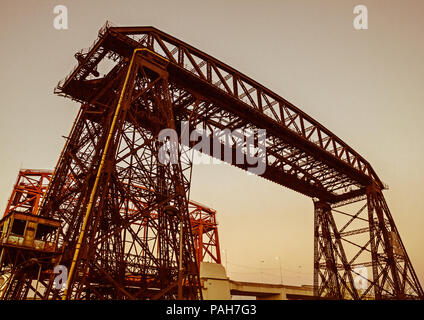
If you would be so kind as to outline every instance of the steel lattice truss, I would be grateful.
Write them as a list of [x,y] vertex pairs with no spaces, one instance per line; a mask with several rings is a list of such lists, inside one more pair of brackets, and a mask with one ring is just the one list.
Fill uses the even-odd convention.
[[[54,171],[48,170],[20,169],[17,179],[4,213],[3,218],[17,212],[26,214],[37,215],[40,203]],[[219,246],[218,225],[216,218],[216,211],[196,201],[190,200],[188,206],[190,218],[196,250],[196,254],[198,263],[205,262],[221,263],[221,259]],[[144,208],[148,205],[141,198],[139,205]],[[138,209],[134,207],[128,210],[136,215]],[[68,180],[68,185],[72,185],[73,177],[69,175]],[[152,218],[158,218],[157,214],[151,213]]]
[[315,219],[314,234],[315,238],[314,257],[314,292],[316,296],[340,299],[408,299],[422,298],[422,290],[408,257],[388,207],[382,194],[374,188],[370,187],[366,198],[342,207],[331,207],[328,203],[315,201]]
[[[98,299],[117,298],[177,298],[177,288],[184,291],[185,298],[201,298],[193,237],[189,221],[187,196],[190,186],[191,163],[188,148],[181,148],[177,165],[161,165],[158,160],[158,132],[164,128],[176,129],[180,138],[184,133],[178,130],[183,122],[188,122],[190,130],[206,130],[211,136],[217,129],[246,132],[266,128],[266,169],[262,177],[311,197],[315,203],[315,291],[318,296],[337,299],[386,298],[424,298],[423,292],[382,194],[384,185],[368,162],[333,133],[283,98],[224,63],[177,39],[152,27],[114,27],[105,24],[92,47],[75,55],[79,63],[66,79],[58,84],[55,92],[81,103],[81,109],[57,166],[39,215],[60,220],[63,226],[59,238],[59,263],[76,268],[65,297]],[[350,214],[351,221],[339,222],[336,217],[336,212],[365,200],[367,208]],[[369,270],[367,288],[359,290],[355,281],[361,274],[355,269],[359,264]],[[45,284],[44,298],[60,296],[58,292],[51,289],[53,275]],[[238,139],[233,136],[232,148],[235,153],[236,146],[245,147],[245,136]],[[126,283],[125,273],[138,278],[139,282]],[[248,170],[247,163],[237,163],[233,157],[230,164]],[[368,240],[360,239],[351,241],[349,236],[364,234]],[[15,289],[13,297],[22,296],[23,289]],[[158,219],[150,219],[147,212],[156,212]],[[180,234],[189,235],[182,238],[183,247],[178,249]],[[84,244],[80,249],[77,241],[83,234]],[[181,256],[184,268],[178,268],[177,262]],[[70,175],[75,178],[70,184],[66,178]],[[88,219],[85,229],[84,216],[88,211]],[[176,208],[175,215],[165,208]],[[346,247],[350,242],[358,251]],[[355,228],[356,222],[364,222],[362,226]],[[133,226],[141,221],[139,229]],[[25,272],[16,272],[16,278]]]
[[[367,161],[326,128],[281,97],[227,65],[189,45],[152,27],[110,27],[106,27],[99,32],[99,38],[88,52],[79,52],[84,59],[68,77],[58,85],[57,92],[81,102],[89,101],[102,87],[106,80],[100,70],[119,64],[120,59],[131,56],[133,49],[139,47],[146,47],[171,61],[168,66],[170,80],[175,85],[178,92],[174,99],[176,115],[183,118],[195,110],[198,122],[211,128],[227,128],[231,130],[247,128],[266,128],[268,137],[267,154],[267,171],[263,176],[268,179],[291,188],[306,195],[333,203],[365,193],[364,186],[376,181],[383,189],[383,185]],[[194,104],[195,96],[202,97],[200,106]],[[184,90],[190,85],[190,93]]]

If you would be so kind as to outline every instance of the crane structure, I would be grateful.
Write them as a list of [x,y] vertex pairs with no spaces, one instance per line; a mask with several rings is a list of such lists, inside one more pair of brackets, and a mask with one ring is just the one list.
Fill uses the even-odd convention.
[[[53,252],[30,253],[31,259],[23,261],[25,257],[9,249],[7,264],[3,263],[1,268],[10,272],[9,286],[3,290],[3,298],[26,299],[30,292],[43,299],[202,299],[198,262],[201,257],[194,235],[197,226],[190,222],[189,203],[193,142],[179,147],[175,161],[164,165],[159,150],[168,143],[157,138],[163,129],[175,130],[181,145],[185,123],[190,131],[207,131],[212,141],[214,132],[225,130],[243,132],[266,130],[265,169],[261,177],[310,197],[314,205],[314,293],[317,298],[340,299],[424,299],[423,291],[383,195],[385,186],[369,163],[356,151],[317,121],[286,100],[257,82],[215,58],[176,38],[153,27],[116,27],[107,23],[99,32],[97,39],[91,47],[76,54],[78,64],[56,88],[55,93],[78,102],[81,106],[36,216],[45,224],[50,223],[54,241]],[[249,162],[225,158],[221,151],[228,147],[234,154],[247,146],[247,136],[238,139],[233,136],[231,143],[216,142],[208,154],[244,170],[249,170]],[[68,269],[67,288],[58,290],[53,287],[55,273],[40,280],[44,264],[50,271],[53,266],[64,265]]]

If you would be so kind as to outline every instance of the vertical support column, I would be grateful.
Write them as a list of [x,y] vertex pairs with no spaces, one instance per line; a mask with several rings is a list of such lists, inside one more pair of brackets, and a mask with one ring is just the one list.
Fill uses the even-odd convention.
[[319,214],[316,202],[314,202],[314,263],[313,261],[314,269],[313,288],[314,296],[316,297],[320,296],[319,289],[319,281],[320,263],[320,259],[319,244],[320,240],[319,229]]
[[348,260],[343,246],[341,233],[339,231],[334,218],[330,204],[320,201],[315,202],[314,237],[314,295],[335,299],[345,299],[349,297],[353,299],[359,299],[359,295],[354,283],[351,264]]
[[[336,299],[343,299],[339,281],[335,254],[336,250],[332,239],[330,218],[331,212],[331,207],[327,202],[317,201],[314,204],[314,236],[315,240],[314,247],[314,294],[321,297],[326,297]],[[323,262],[326,267],[320,267]]]
[[374,219],[374,203],[372,200],[372,193],[369,188],[367,195],[368,223],[369,221],[370,244],[372,264],[372,272],[374,281],[374,285],[373,287],[375,299],[379,300],[382,299],[382,288],[378,285],[379,279],[378,266],[378,262],[377,245],[378,247],[376,236],[378,231]]
[[[163,185],[164,190],[162,196],[173,199],[168,203],[173,206],[177,212],[175,216],[177,220],[173,226],[171,221],[167,222],[170,228],[159,227],[160,242],[161,248],[166,247],[166,251],[160,250],[166,255],[168,260],[171,261],[173,252],[178,258],[178,299],[197,299],[201,297],[199,273],[190,222],[190,217],[188,209],[188,195],[190,186],[190,182],[184,174],[185,171],[191,172],[191,161],[184,162],[181,152],[177,147],[177,163],[171,163],[164,165],[158,162],[158,169],[162,172],[159,175],[159,184]],[[176,131],[175,117],[173,113],[172,105],[167,78],[168,74],[159,70],[158,71],[163,80],[157,82],[154,88],[154,95],[155,107],[159,110],[158,114],[163,122],[164,126],[158,129],[172,129]],[[179,246],[177,251],[173,246],[177,237]],[[159,210],[159,221],[160,219],[162,210]],[[171,270],[172,265],[169,265],[167,270]],[[155,134],[159,134],[159,130]]]
[[[381,190],[378,185],[367,186],[366,193],[360,198],[331,207],[327,203],[320,201],[315,201],[314,242],[314,294],[319,297],[334,299],[423,299],[424,297],[422,289],[408,256]],[[359,204],[365,199],[365,203]],[[338,228],[336,221],[340,224]]]
[[380,188],[374,184],[367,187],[367,198],[370,232],[374,293],[376,299],[424,299],[424,293],[414,270],[392,216]]

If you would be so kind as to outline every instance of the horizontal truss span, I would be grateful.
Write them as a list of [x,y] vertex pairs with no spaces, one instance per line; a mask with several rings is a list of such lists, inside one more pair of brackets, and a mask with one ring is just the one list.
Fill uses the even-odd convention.
[[[180,93],[173,97],[173,106],[176,116],[183,120],[198,107],[197,113],[200,125],[215,129],[250,129],[259,128],[267,130],[267,169],[263,177],[311,197],[318,198],[333,204],[364,195],[366,186],[375,183],[384,189],[383,184],[369,163],[354,150],[321,124],[283,98],[236,70],[205,53],[153,27],[112,27],[107,25],[99,31],[99,37],[90,49],[75,54],[79,63],[66,79],[58,84],[55,92],[84,103],[90,103],[104,88],[109,79],[124,71],[135,48],[145,47],[167,60],[167,68],[171,89],[178,89]],[[97,101],[94,107],[100,107]]]

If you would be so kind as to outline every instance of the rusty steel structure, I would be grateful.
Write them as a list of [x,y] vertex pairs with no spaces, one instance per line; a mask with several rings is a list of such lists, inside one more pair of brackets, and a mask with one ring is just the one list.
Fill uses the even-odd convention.
[[[14,186],[3,216],[4,217],[18,213],[37,215],[40,203],[50,181],[53,171],[47,170],[21,169],[18,174],[17,180]],[[216,217],[216,211],[196,201],[190,200],[188,205],[190,218],[198,263],[202,262],[221,263],[221,259],[219,243],[218,224]],[[139,205],[146,206],[141,201]],[[72,180],[72,176],[67,179]],[[153,218],[158,216],[152,215]]]
[[[29,290],[42,299],[201,299],[197,246],[192,233],[197,227],[190,223],[189,196],[192,164],[188,145],[179,149],[176,163],[165,165],[159,161],[159,150],[163,143],[157,139],[161,129],[172,128],[182,137],[182,123],[187,122],[190,131],[207,130],[211,135],[217,130],[241,130],[247,132],[266,128],[266,168],[262,177],[312,198],[314,203],[314,287],[316,297],[334,299],[424,299],[424,294],[383,195],[384,184],[367,161],[327,128],[286,100],[257,82],[224,63],[192,46],[153,27],[117,27],[105,24],[91,48],[76,53],[78,64],[65,80],[58,83],[55,93],[81,103],[81,108],[61,155],[37,216],[61,222],[56,251],[49,265],[65,265],[69,270],[67,287],[64,291],[52,288],[54,274],[41,280],[37,277],[37,264],[19,264],[9,260],[10,286],[3,293],[4,298],[27,298]],[[223,144],[213,146],[209,154],[225,161],[223,153],[212,152],[227,147]],[[248,171],[249,163],[237,161],[232,157],[230,164]],[[234,139],[230,148],[245,147],[246,139]],[[39,290],[33,289],[36,279]]]
[[38,213],[39,206],[41,202],[41,199],[46,190],[51,178],[52,171],[46,170],[26,170],[24,169],[19,171],[17,179],[5,210],[4,216],[10,213],[17,211],[35,215]]
[[[21,169],[19,173],[7,206],[4,213],[2,221],[6,221],[10,217],[28,219],[29,215],[37,216],[40,203],[50,181],[53,171],[45,170]],[[201,262],[221,263],[218,233],[218,224],[216,220],[216,211],[197,202],[193,201],[189,201],[188,207],[195,246],[198,268]],[[19,247],[22,254],[31,250],[49,252],[51,248],[44,247],[39,246],[44,244],[35,237],[33,233],[28,232],[28,227],[22,230],[22,234],[12,234],[7,237],[9,250],[4,248],[2,254],[7,255],[9,251],[16,252]],[[47,279],[54,271],[45,266],[39,278],[43,280]],[[151,219],[158,219],[157,214],[151,212]],[[68,177],[68,184],[71,185],[73,180],[71,176]],[[133,280],[138,278],[129,274],[127,278]],[[10,260],[4,259],[5,264],[10,264]],[[145,207],[146,203],[140,202],[139,205]],[[23,261],[30,259],[24,257]],[[140,239],[142,242],[146,239]]]

